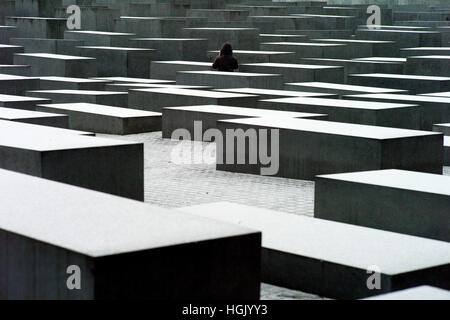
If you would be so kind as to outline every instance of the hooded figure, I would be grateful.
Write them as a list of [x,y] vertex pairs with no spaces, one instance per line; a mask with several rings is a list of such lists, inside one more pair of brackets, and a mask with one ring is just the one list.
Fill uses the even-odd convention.
[[220,51],[220,54],[214,60],[212,68],[214,69],[218,69],[218,71],[231,72],[232,72],[236,69],[238,69],[238,63],[237,59],[233,56],[232,46],[228,43],[225,43],[222,47]]

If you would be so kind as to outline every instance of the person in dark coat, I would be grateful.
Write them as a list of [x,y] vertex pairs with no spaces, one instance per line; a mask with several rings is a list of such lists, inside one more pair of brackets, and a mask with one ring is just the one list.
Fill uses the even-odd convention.
[[232,47],[229,43],[225,43],[220,51],[220,53],[215,59],[212,66],[213,69],[218,69],[218,71],[231,72],[232,72],[236,69],[238,69],[238,63],[237,59],[233,56],[233,52]]

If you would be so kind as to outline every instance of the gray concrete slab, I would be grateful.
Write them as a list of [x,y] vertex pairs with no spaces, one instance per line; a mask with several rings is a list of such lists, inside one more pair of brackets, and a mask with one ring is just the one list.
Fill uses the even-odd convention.
[[63,114],[58,114],[25,110],[9,108],[0,107],[0,120],[6,120],[41,125],[55,127],[64,128],[68,128],[69,120],[68,116]]
[[446,91],[448,92],[439,92],[433,93],[421,94],[425,96],[439,97],[443,97],[450,98],[450,91]]
[[129,39],[136,35],[132,33],[109,32],[103,31],[77,30],[67,30],[64,34],[64,38],[66,39],[82,41],[84,43],[81,45],[92,46],[96,46],[119,47],[126,47],[129,43]]
[[344,75],[345,83],[348,83],[348,75],[352,74],[369,73],[388,73],[403,74],[404,70],[404,63],[399,62],[385,61],[377,61],[357,59],[339,59],[317,58],[303,58],[299,61],[304,64],[323,65],[334,66],[338,66],[343,67],[344,71]]
[[[237,163],[235,150],[227,150],[225,144],[216,151],[216,169],[224,171],[255,174],[261,174],[268,171],[273,176],[297,179],[312,180],[319,174],[324,174],[392,168],[442,174],[443,135],[438,133],[432,132],[382,127],[317,120],[277,118],[273,119],[263,118],[217,120],[217,127],[226,138],[226,130],[232,130],[241,129],[245,132],[249,129],[257,130],[262,129],[278,129],[278,159],[271,159],[270,164],[262,164],[259,158],[255,164],[249,160],[247,155],[243,164]],[[247,152],[247,144],[243,144],[245,149],[238,152]],[[268,139],[276,139],[275,131],[270,131],[275,136]]]
[[70,133],[65,133],[64,128],[56,134],[56,128],[0,120],[0,167],[6,169],[99,191],[139,200],[143,200],[144,195],[143,184],[143,145],[139,143],[126,142],[118,140],[99,138]]
[[443,136],[450,136],[450,123],[443,123],[439,124],[434,124],[433,127],[433,131],[437,132],[441,132],[445,135]]
[[83,41],[66,39],[56,39],[34,38],[11,38],[10,41],[13,44],[19,45],[24,47],[24,53],[50,53],[55,54],[70,55],[75,56],[80,55],[77,46],[83,45]]
[[188,89],[159,88],[157,89],[133,89],[129,91],[129,99],[128,104],[130,108],[139,109],[150,111],[161,112],[163,107],[170,107],[192,105],[226,105],[242,107],[256,107],[258,96],[254,95],[249,95],[211,91]]
[[283,75],[277,74],[261,73],[239,72],[202,71],[178,71],[176,77],[177,84],[182,85],[193,85],[210,86],[217,89],[234,88],[244,88],[248,87],[268,89],[282,89],[283,85]]
[[442,97],[436,97],[420,95],[394,94],[387,94],[365,94],[344,96],[344,99],[361,100],[380,102],[401,103],[416,104],[421,106],[422,128],[426,130],[432,130],[433,124],[446,122],[450,122],[450,98]]
[[33,77],[18,76],[14,75],[6,74],[0,74],[0,94],[15,95],[20,95],[24,94],[27,90],[39,90],[39,78]]
[[39,104],[36,109],[40,111],[67,114],[69,118],[68,124],[71,129],[90,131],[98,133],[113,134],[122,135],[156,131],[161,131],[161,114],[159,113],[116,107],[95,104],[83,103],[68,103],[66,104]]
[[133,77],[95,77],[92,79],[104,80],[109,81],[113,83],[133,83],[133,82],[137,83],[158,84],[175,84],[175,81],[174,81],[159,79],[139,78]]
[[23,53],[24,51],[24,47],[22,46],[17,45],[1,44],[0,42],[0,64],[13,64],[13,60],[14,54],[19,53]]
[[91,90],[100,91],[105,89],[105,85],[111,82],[104,80],[100,80],[81,78],[62,77],[52,76],[45,76],[40,78],[40,90],[57,90],[61,89],[78,90]]
[[206,53],[208,46],[208,39],[182,38],[134,38],[129,41],[129,45],[138,48],[152,49],[157,50],[157,56],[158,60],[177,60],[200,61],[206,61]]
[[[115,299],[148,299],[152,300],[203,299],[259,299],[260,275],[260,252],[261,234],[250,229],[153,206],[143,203],[12,172],[1,169],[2,203],[10,209],[0,218],[1,258],[0,266],[1,274],[0,299]],[[67,269],[72,265],[79,266],[81,274],[81,290],[68,290],[66,283],[69,276]],[[193,280],[205,274],[211,275],[201,281]]]
[[364,299],[367,300],[428,300],[450,300],[450,291],[430,286],[419,286],[417,287],[411,288],[392,292],[384,294]]
[[[339,299],[352,299],[370,296],[423,284],[437,285],[449,288],[448,279],[445,274],[448,272],[450,244],[444,242],[333,222],[231,203],[221,202],[180,208],[179,211],[228,222],[262,231],[262,281],[269,283]],[[367,280],[373,272],[366,271],[376,266],[380,269],[381,285],[380,289],[369,290]]]
[[24,54],[16,54],[14,57],[14,64],[30,65],[32,76],[50,76],[73,77],[92,77],[97,76],[97,71],[96,60],[93,58],[76,56],[42,53],[26,53]]
[[28,91],[26,92],[27,96],[51,99],[53,103],[73,103],[80,102],[98,104],[121,107],[128,107],[128,94],[125,92],[103,91],[87,90],[76,90],[62,89],[60,90],[48,90]]
[[220,49],[224,42],[230,42],[235,50],[259,50],[259,30],[255,28],[186,28],[184,31],[186,37],[191,38],[203,38],[208,39],[208,50],[216,50]]
[[397,44],[393,41],[384,41],[368,40],[346,39],[334,39],[323,38],[319,39],[311,39],[312,42],[326,43],[347,44],[348,56],[352,58],[371,56],[390,56],[395,57],[398,53],[398,48]]
[[157,59],[157,55],[155,50],[145,49],[140,48],[120,47],[90,46],[80,46],[79,48],[82,55],[95,58],[96,64],[97,64],[98,76],[103,77],[119,76],[126,77],[150,77],[150,62]]
[[353,101],[348,100],[307,97],[291,97],[287,98],[283,98],[264,100],[259,101],[259,108],[289,111],[321,113],[328,114],[330,121],[361,124],[397,128],[414,129],[418,130],[421,129],[421,110],[419,106],[411,103],[405,104],[387,102]]
[[169,61],[152,61],[150,74],[151,78],[163,79],[168,80],[176,80],[176,73],[179,71],[207,71],[212,70],[212,63],[210,62],[188,61],[173,60]]
[[450,76],[450,53],[447,55],[438,55],[416,56],[409,56],[405,65],[405,73],[408,74],[426,75],[443,76]]
[[104,87],[106,91],[127,92],[132,89],[161,88],[185,89],[208,90],[212,89],[212,87],[202,86],[177,85],[173,84],[157,84],[159,83],[152,84],[140,83],[134,82],[132,83],[116,83],[108,84]]
[[5,18],[5,25],[16,27],[15,34],[14,36],[20,38],[27,38],[60,39],[64,39],[64,31],[66,30],[67,18],[62,18],[30,16],[10,16]]
[[294,64],[272,63],[253,63],[251,64],[240,64],[239,70],[243,72],[263,73],[274,74],[279,74],[283,75],[283,81],[286,82],[324,81],[339,83],[344,83],[344,68],[339,66],[307,65],[309,64]]
[[296,59],[307,58],[337,58],[344,59],[348,58],[347,48],[345,44],[312,43],[312,42],[270,42],[266,43],[261,43],[260,48],[266,51],[279,51],[296,52]]
[[450,139],[448,136],[444,136],[444,164],[445,166],[449,166],[450,164]]
[[0,107],[11,108],[21,109],[28,110],[35,110],[36,106],[36,105],[41,103],[44,104],[51,103],[51,99],[38,98],[22,96],[15,95],[1,94],[0,95]]
[[446,91],[450,90],[450,77],[429,76],[413,75],[383,74],[385,73],[374,73],[370,74],[352,74],[348,76],[348,83],[356,85],[387,87],[391,88],[408,90],[413,94],[417,94],[441,91]]
[[[294,52],[274,51],[248,50],[233,50],[233,56],[237,59],[239,64],[252,63],[294,63],[296,60],[296,55]],[[212,50],[207,52],[207,56],[209,61],[213,61],[218,55],[220,51],[218,50]]]
[[[325,120],[329,117],[325,114],[295,112],[280,111],[274,110],[263,110],[255,108],[248,108],[214,105],[200,105],[198,106],[172,107],[165,107],[162,111],[162,137],[170,139],[173,135],[174,131],[178,129],[186,129],[190,134],[191,140],[204,141],[212,141],[212,137],[205,136],[204,134],[207,130],[216,128],[216,120],[260,117],[277,118],[304,118]],[[196,121],[199,126],[196,130]]]
[[404,48],[400,49],[400,56],[403,57],[423,55],[450,55],[450,47],[443,47],[440,46],[436,47],[424,47]]
[[[121,16],[119,20],[116,21],[115,31],[118,32],[133,33],[140,37],[169,37],[180,38],[185,36],[184,28],[196,28],[204,26],[206,23],[207,19],[203,18],[185,17],[139,17]],[[204,37],[191,36],[190,34],[189,38],[202,38]]]
[[342,84],[326,82],[299,82],[297,83],[285,83],[285,89],[290,90],[295,90],[301,92],[312,92],[334,94],[338,95],[341,99],[344,95],[382,93],[405,94],[409,92],[407,90],[393,89],[388,88],[372,87]]
[[322,93],[318,93],[302,91],[275,90],[264,89],[254,88],[230,88],[226,89],[217,89],[214,91],[235,93],[244,94],[258,95],[260,99],[271,99],[291,97],[317,97],[330,98],[334,98],[337,96],[333,94]]
[[395,30],[383,29],[379,30],[375,29],[360,29],[356,31],[356,38],[360,39],[388,41],[394,41],[398,44],[399,48],[413,47],[440,46],[442,42],[440,33],[431,31],[405,30]]
[[23,65],[8,65],[0,64],[0,74],[7,74],[19,76],[31,76],[31,66]]
[[[390,231],[450,242],[450,229],[448,225],[450,200],[450,178],[442,175],[400,170],[377,170],[373,171],[346,173],[331,175],[321,175],[316,178],[315,193],[315,203],[314,216],[318,218]],[[426,203],[426,209],[422,206]]]

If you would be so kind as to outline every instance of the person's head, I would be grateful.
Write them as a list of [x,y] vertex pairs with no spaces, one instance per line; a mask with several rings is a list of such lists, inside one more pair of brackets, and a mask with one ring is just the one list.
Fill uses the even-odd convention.
[[231,44],[227,43],[224,43],[220,51],[220,56],[232,55],[233,53],[232,47]]

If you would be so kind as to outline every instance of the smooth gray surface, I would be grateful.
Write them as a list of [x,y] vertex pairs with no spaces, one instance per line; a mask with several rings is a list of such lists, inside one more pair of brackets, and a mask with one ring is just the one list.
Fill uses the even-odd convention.
[[34,97],[46,98],[51,99],[53,103],[77,103],[81,102],[88,103],[98,104],[121,107],[128,107],[128,94],[125,92],[103,91],[89,90],[78,90],[62,89],[60,90],[47,90],[27,91],[26,95]]
[[[153,206],[139,202],[16,173],[0,169],[1,201],[7,210],[0,218],[1,257],[0,262],[0,297],[4,299],[166,299],[222,299],[226,298],[259,299],[259,268],[260,234],[249,229]],[[66,287],[66,270],[69,265],[78,265],[81,269],[81,290],[68,291]],[[209,276],[201,281],[195,281],[199,273]],[[240,251],[234,250],[238,244]]]
[[131,109],[94,104],[84,103],[69,103],[67,104],[41,104],[37,106],[37,110],[49,112],[61,113],[69,115],[69,126],[71,129],[91,131],[100,133],[124,135],[127,134],[133,134],[145,132],[161,131],[161,114],[158,113]]
[[[393,168],[442,174],[443,135],[439,133],[344,123],[326,121],[285,118],[281,119],[255,118],[217,121],[217,126],[224,136],[226,131],[232,129],[279,129],[279,169],[275,176],[298,179],[313,180],[317,174],[335,173]],[[267,167],[258,162],[252,165],[246,155],[245,164],[237,164],[235,152],[228,156],[234,159],[232,165],[221,159],[227,159],[227,148],[223,146],[216,151],[217,170],[245,173],[261,174],[261,169]],[[248,143],[244,148],[248,151]]]
[[144,199],[143,162],[143,145],[139,143],[127,142],[110,139],[104,139],[76,134],[70,132],[65,133],[64,129],[5,121],[0,121],[0,168],[11,170],[104,192],[140,200]]
[[385,93],[381,94],[365,94],[344,96],[344,99],[360,100],[396,103],[401,103],[416,104],[421,106],[422,128],[426,130],[432,130],[433,124],[446,122],[450,122],[450,98],[442,97],[435,97],[422,95],[390,94]]
[[292,97],[288,98],[282,98],[266,100],[262,100],[258,103],[261,108],[291,111],[321,113],[328,114],[330,122],[331,121],[390,127],[413,129],[421,129],[420,107],[414,104],[384,103],[379,102],[359,101],[307,97]]
[[[254,108],[248,108],[214,105],[201,105],[197,106],[175,107],[169,107],[163,108],[162,127],[162,138],[171,138],[175,130],[180,129],[185,129],[189,131],[192,140],[208,141],[211,139],[205,139],[204,135],[205,131],[212,128],[216,128],[216,121],[226,119],[235,119],[253,117],[257,117],[276,118],[280,117],[321,119],[326,120],[328,116],[324,114],[319,114],[295,112],[291,112],[272,110],[265,110]],[[196,133],[194,123],[201,124],[200,136]]]
[[[323,220],[293,215],[265,209],[230,203],[221,202],[180,208],[181,211],[232,223],[262,231],[263,235],[262,246],[262,281],[335,298],[348,299],[359,298],[426,283],[449,287],[447,275],[450,259],[450,244],[440,241],[432,240]],[[366,270],[375,265],[381,270],[381,290],[369,290],[365,284],[369,275]]]
[[129,99],[128,103],[129,107],[139,109],[158,112],[161,112],[163,107],[168,107],[192,105],[227,105],[243,107],[255,107],[256,105],[258,96],[254,95],[249,95],[212,91],[185,89],[163,88],[156,89],[134,89],[129,91]]
[[8,108],[0,107],[0,119],[27,123],[41,125],[63,128],[68,128],[69,120],[68,116],[63,114],[58,114],[25,110],[18,109],[12,108]]
[[[448,223],[450,216],[448,209],[450,205],[450,178],[445,176],[418,172],[398,170],[384,170],[376,171],[360,172],[318,176],[316,180],[315,193],[315,206],[314,217],[391,231],[440,240],[450,242],[450,227]],[[422,206],[426,202],[426,207]]]

